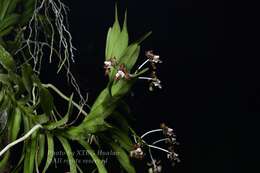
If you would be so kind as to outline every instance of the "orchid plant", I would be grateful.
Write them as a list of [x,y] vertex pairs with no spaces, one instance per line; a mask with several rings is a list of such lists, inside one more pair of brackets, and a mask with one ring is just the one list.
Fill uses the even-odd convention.
[[[127,28],[127,17],[126,13],[122,27],[120,26],[116,9],[114,25],[109,28],[107,36],[104,65],[105,76],[109,79],[107,85],[101,92],[91,106],[87,106],[87,99],[83,95],[75,77],[70,68],[75,59],[74,54],[75,49],[72,43],[72,37],[68,28],[68,11],[66,5],[60,0],[0,0],[0,151],[0,172],[22,172],[26,173],[41,172],[46,173],[55,159],[55,146],[58,141],[65,151],[71,173],[83,172],[72,153],[75,149],[71,143],[76,143],[84,148],[96,165],[95,171],[102,173],[109,172],[99,156],[96,149],[106,145],[117,153],[116,157],[121,169],[129,173],[136,173],[135,168],[132,163],[132,159],[145,160],[150,159],[148,173],[162,172],[162,167],[152,154],[153,150],[163,151],[169,160],[173,162],[179,161],[178,156],[175,152],[176,138],[172,129],[164,124],[158,129],[152,130],[140,136],[131,128],[127,118],[127,105],[123,102],[124,98],[131,90],[138,79],[148,80],[150,84],[148,89],[161,88],[161,83],[156,74],[156,65],[162,63],[160,56],[149,50],[144,53],[146,58],[142,64],[136,64],[140,54],[140,45],[152,32],[146,34],[138,40],[130,44]],[[47,62],[57,65],[57,73],[64,72],[69,82],[74,88],[74,92],[68,97],[53,84],[43,84],[40,78],[42,63]],[[56,105],[55,97],[61,97],[67,105],[67,112],[61,112]],[[149,144],[146,139],[149,135],[158,134],[163,137]],[[168,148],[159,147],[161,143],[166,143]],[[21,152],[15,153],[15,148],[22,148]],[[14,163],[11,158],[15,155],[18,160]],[[75,98],[79,98],[78,103]],[[85,110],[90,107],[89,111]]]

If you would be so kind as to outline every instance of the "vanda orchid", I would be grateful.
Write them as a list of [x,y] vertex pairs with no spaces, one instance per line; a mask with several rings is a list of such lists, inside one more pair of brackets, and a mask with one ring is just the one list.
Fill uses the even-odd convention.
[[[108,78],[108,84],[89,107],[86,96],[82,93],[81,88],[73,74],[71,67],[76,60],[71,34],[68,28],[68,13],[67,6],[60,0],[0,0],[0,173],[30,173],[39,172],[43,173],[48,172],[55,159],[56,145],[62,146],[68,161],[69,168],[63,172],[75,173],[80,172],[97,172],[104,173],[111,172],[103,161],[105,156],[100,157],[97,150],[105,146],[104,150],[111,150],[117,153],[118,169],[130,173],[138,172],[132,161],[138,160],[146,166],[148,162],[147,173],[163,172],[163,168],[153,154],[154,150],[161,151],[170,162],[179,162],[178,156],[175,152],[176,137],[173,130],[164,124],[159,128],[139,136],[131,126],[123,111],[119,111],[125,96],[130,92],[137,79],[146,79],[150,84],[150,90],[157,88],[162,88],[161,82],[156,75],[157,65],[162,62],[159,55],[150,50],[146,52],[140,52],[140,45],[152,32],[146,34],[138,40],[130,43],[127,29],[126,14],[123,25],[119,24],[117,8],[115,10],[115,22],[108,30],[104,60],[104,73],[104,80]],[[41,79],[44,61],[56,65],[58,75],[65,75],[70,85],[74,87],[74,92],[69,95],[64,94],[55,84],[43,83]],[[78,163],[73,151],[77,150],[77,146],[89,154],[84,156],[94,161],[95,167],[86,168]],[[67,107],[65,112],[57,108],[55,98],[60,97]],[[151,143],[147,140],[150,135],[156,135],[159,139]],[[140,65],[136,64],[139,58],[143,58],[145,62]],[[165,143],[164,148],[160,147],[160,143]]]

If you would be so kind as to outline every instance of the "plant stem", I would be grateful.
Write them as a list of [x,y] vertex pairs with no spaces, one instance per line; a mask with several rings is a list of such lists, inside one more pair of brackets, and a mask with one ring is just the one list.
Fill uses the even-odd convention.
[[36,125],[27,133],[22,137],[16,140],[9,144],[2,150],[1,149],[0,156],[0,157],[7,151],[12,147],[17,144],[25,140],[26,139],[37,130],[40,128],[43,128],[42,125],[38,124]]
[[160,150],[165,152],[171,154],[171,152],[167,150],[160,147],[159,147],[152,145],[148,145],[148,147]]
[[164,138],[159,140],[158,140],[152,143],[154,145],[161,142],[169,140],[168,138]]
[[147,135],[152,133],[157,132],[164,131],[161,129],[154,129],[156,130],[152,130],[147,132],[140,137],[143,138]]
[[139,71],[148,61],[149,63],[149,59],[148,59],[140,65],[137,70]]

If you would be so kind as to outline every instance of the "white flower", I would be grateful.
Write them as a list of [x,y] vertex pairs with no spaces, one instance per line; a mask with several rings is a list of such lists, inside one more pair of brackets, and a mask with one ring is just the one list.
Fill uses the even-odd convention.
[[154,54],[152,50],[146,52],[146,57],[151,61],[149,62],[158,63],[162,63],[161,59],[160,61],[160,56],[155,54]]
[[112,66],[112,61],[110,60],[106,61],[104,61],[104,64],[106,68],[111,68]]
[[151,60],[152,62],[157,63],[161,63],[163,61],[160,60],[160,56],[159,55],[154,55],[152,60],[151,58]]
[[155,78],[153,78],[151,83],[150,90],[153,90],[153,87],[156,87],[160,89],[162,88],[161,81],[159,79]]
[[117,80],[125,77],[126,75],[122,70],[118,70],[115,76]]
[[154,86],[160,88],[161,89],[162,88],[161,83],[162,82],[158,79],[156,79],[152,82]]
[[153,160],[152,163],[148,163],[148,166],[150,166],[149,170],[148,168],[148,173],[158,173],[162,172],[162,166],[160,165],[160,161],[158,162],[155,160]]
[[130,151],[130,156],[134,158],[141,159],[144,157],[144,154],[142,150],[139,146],[136,146],[136,148],[134,150]]
[[108,75],[111,69],[116,66],[117,63],[115,58],[111,58],[108,60],[104,61],[104,63],[105,75]]
[[115,76],[115,80],[118,80],[123,78],[128,79],[130,79],[130,75],[127,70],[125,66],[123,65],[125,64],[121,64]]

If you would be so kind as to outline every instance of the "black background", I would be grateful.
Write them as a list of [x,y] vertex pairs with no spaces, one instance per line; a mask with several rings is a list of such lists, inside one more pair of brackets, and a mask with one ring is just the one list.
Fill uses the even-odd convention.
[[[132,125],[137,129],[140,134],[148,130],[157,128],[162,121],[174,128],[180,143],[178,150],[182,162],[172,169],[167,169],[162,172],[188,173],[192,172],[209,173],[255,172],[253,165],[258,163],[258,153],[255,149],[258,145],[260,102],[259,64],[256,60],[260,57],[256,53],[259,45],[255,33],[258,21],[256,15],[256,6],[235,2],[177,0],[169,1],[160,1],[138,0],[125,1],[121,0],[119,4],[119,12],[123,17],[124,9],[128,8],[128,27],[130,34],[130,39],[135,40],[148,31],[153,30],[152,36],[143,43],[141,57],[145,50],[151,49],[160,54],[163,61],[159,68],[159,76],[163,83],[163,89],[150,93],[147,88],[148,84],[142,81],[138,82],[132,93],[132,97],[129,99],[133,114],[136,118],[136,123]],[[84,91],[89,93],[90,104],[107,82],[104,76],[103,66],[106,35],[108,27],[112,25],[114,17],[114,0],[96,1],[84,1],[74,0],[66,2],[70,9],[70,25],[75,46],[78,50],[76,63],[73,69]],[[55,81],[64,90],[68,89],[59,79]],[[47,76],[46,80],[50,81],[54,80],[51,76]]]

